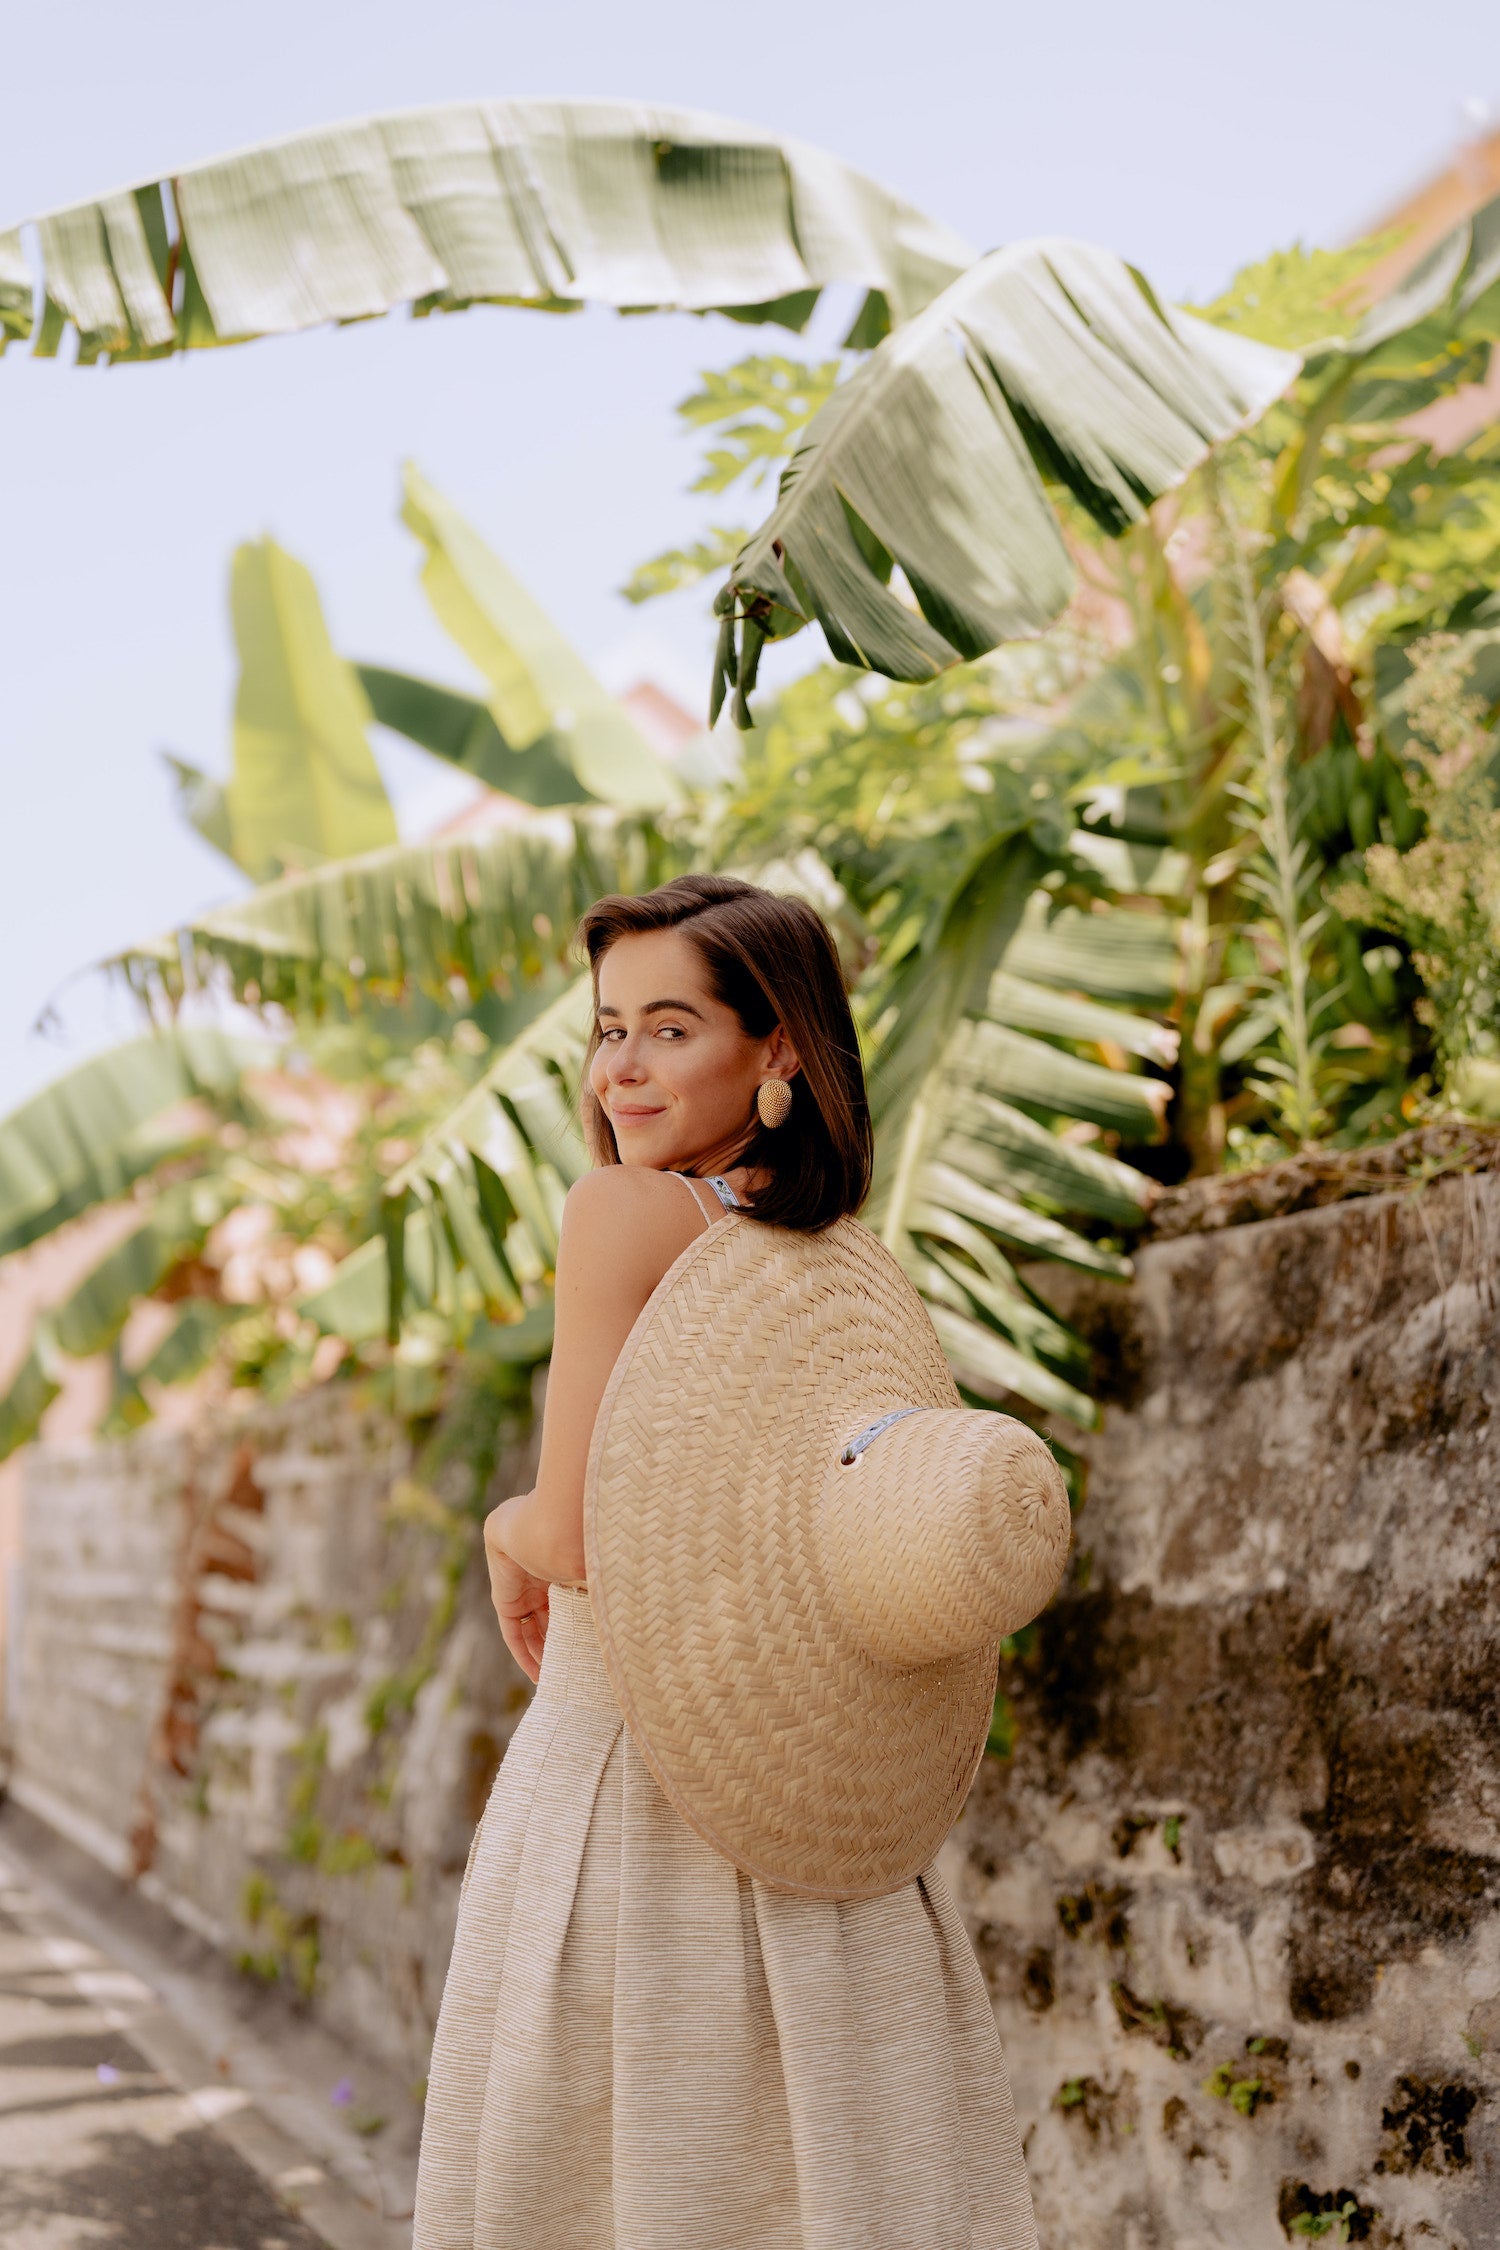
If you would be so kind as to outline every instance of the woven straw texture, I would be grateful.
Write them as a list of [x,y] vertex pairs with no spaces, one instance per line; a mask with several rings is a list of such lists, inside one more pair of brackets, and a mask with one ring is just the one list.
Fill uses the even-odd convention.
[[677,1819],[625,1730],[598,1652],[587,1596],[555,1592],[539,1691],[510,1745],[472,1852],[429,2079],[413,2250],[865,2250],[1036,2250],[1036,2234],[1005,2066],[982,1979],[950,1895],[935,1873],[877,1900],[843,1904],[790,1897],[751,1882]]
[[[955,1388],[929,1317],[899,1267],[869,1231],[847,1219],[817,1237],[730,1217],[713,1224],[677,1261],[642,1314],[618,1361],[596,1423],[585,1497],[588,1579],[605,1660],[629,1729],[672,1803],[691,1827],[760,1883],[816,1898],[861,1899],[896,1889],[928,1866],[967,1796],[990,1723],[999,1635],[1036,1613],[1055,1587],[1066,1554],[1068,1510],[1060,1475],[1040,1439],[1003,1417],[957,1409]],[[838,1452],[861,1429],[896,1407],[928,1409],[884,1432],[850,1469],[838,1467]]]

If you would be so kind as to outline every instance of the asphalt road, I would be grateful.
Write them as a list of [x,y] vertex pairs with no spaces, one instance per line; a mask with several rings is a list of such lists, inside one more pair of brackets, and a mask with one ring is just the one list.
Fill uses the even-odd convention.
[[23,1865],[0,1854],[0,2243],[8,2250],[326,2250],[329,2242],[354,2241],[345,2222],[315,2232],[294,2206],[330,2201],[326,2174],[260,2114],[245,2089],[224,2082],[173,2023],[152,1988],[77,1933],[29,1883]]

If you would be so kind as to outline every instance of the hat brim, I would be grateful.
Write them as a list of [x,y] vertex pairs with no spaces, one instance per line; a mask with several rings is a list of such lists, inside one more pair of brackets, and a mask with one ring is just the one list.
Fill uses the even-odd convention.
[[927,1869],[961,1809],[984,1749],[992,1712],[997,1656],[993,1645],[938,1662],[895,1669],[864,1651],[841,1615],[818,1554],[817,1511],[826,1472],[851,1436],[896,1407],[954,1407],[955,1385],[924,1307],[893,1258],[867,1229],[848,1219],[815,1236],[730,1217],[714,1223],[674,1264],[641,1314],[613,1372],[595,1426],[584,1495],[588,1582],[605,1663],[632,1736],[670,1801],[686,1823],[749,1875],[777,1890],[836,1900],[883,1895]]

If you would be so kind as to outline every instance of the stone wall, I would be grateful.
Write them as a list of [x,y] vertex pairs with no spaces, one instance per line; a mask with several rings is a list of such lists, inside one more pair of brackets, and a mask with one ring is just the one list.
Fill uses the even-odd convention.
[[947,1857],[993,1990],[1024,2114],[1044,2250],[1229,2249],[1341,2238],[1425,2250],[1500,2244],[1500,1175],[1488,1173],[1146,1246],[1129,1289],[1052,1276],[1048,1292],[1094,1340],[1109,1398],[1102,1432],[1092,1440],[1065,1594],[1001,1672],[1015,1731],[1010,1761],[988,1759]]
[[[1390,2250],[1486,2250],[1500,2241],[1500,1420],[1500,1174],[1445,1177],[1419,1190],[1391,1173],[1174,1202],[1175,1237],[1146,1246],[1129,1290],[1056,1274],[1036,1278],[1096,1342],[1107,1399],[1103,1430],[1088,1442],[1075,1556],[1062,1598],[1001,1668],[1014,1749],[987,1761],[946,1857],[993,1991],[1023,2115],[1044,2250],[1256,2250],[1342,2236]],[[18,1795],[262,1974],[301,1990],[347,2035],[422,2078],[471,1826],[528,1693],[493,1632],[471,1520],[416,1483],[404,1439],[336,1392],[223,1429],[34,1453],[28,1469],[26,1602],[16,1743]],[[497,1491],[529,1481],[519,1449],[495,1477]]]
[[[472,1826],[530,1690],[493,1629],[473,1518],[412,1480],[408,1445],[392,1424],[333,1389],[289,1407],[191,1433],[148,1431],[117,1445],[38,1448],[29,1460],[25,1497],[26,1570],[11,1788],[17,1799],[263,1978],[315,2003],[331,2024],[399,2068],[415,2089],[424,2078]],[[522,1489],[533,1473],[523,1446],[501,1463],[497,1484]]]

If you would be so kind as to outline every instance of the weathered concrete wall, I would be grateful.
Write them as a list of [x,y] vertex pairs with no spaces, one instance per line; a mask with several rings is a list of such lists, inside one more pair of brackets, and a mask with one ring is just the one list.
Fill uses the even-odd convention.
[[[1129,1291],[1051,1275],[1044,1284],[1096,1341],[1110,1402],[1089,1456],[1074,1564],[1061,1601],[1002,1669],[1016,1729],[1013,1757],[988,1760],[946,1858],[990,1978],[1020,2100],[1045,2250],[1257,2250],[1340,2234],[1390,2250],[1485,2250],[1500,2242],[1500,1342],[1500,1173],[1151,1244]],[[414,1487],[403,1441],[335,1394],[226,1430],[35,1454],[28,1470],[28,1590],[17,1750],[21,1796],[205,1928],[254,1972],[312,1985],[329,2021],[421,2077],[471,1825],[527,1693],[492,1629],[472,1526]],[[518,1455],[495,1482],[519,1490],[530,1472]],[[1260,1186],[1229,1217],[1278,1207]]]
[[[493,1629],[472,1519],[412,1483],[406,1445],[386,1419],[357,1412],[338,1391],[197,1434],[147,1432],[120,1445],[38,1449],[27,1466],[26,1581],[12,1787],[17,1798],[259,1974],[316,1999],[327,2021],[422,2081],[473,1823],[529,1691]],[[502,1463],[498,1482],[522,1489],[532,1473],[524,1451]]]
[[1015,1714],[1012,1761],[988,1760],[949,1856],[994,1993],[1019,2089],[1045,2250],[1146,2250],[1147,2245],[1265,2250],[1302,2237],[1342,2239],[1328,2213],[1346,2207],[1349,2239],[1425,2250],[1500,2245],[1500,1176],[1488,1174],[1146,1247],[1131,1289],[1052,1279],[1048,1291],[1093,1335],[1109,1390],[1105,1429],[1092,1441],[1069,1586],[1001,1677]]

